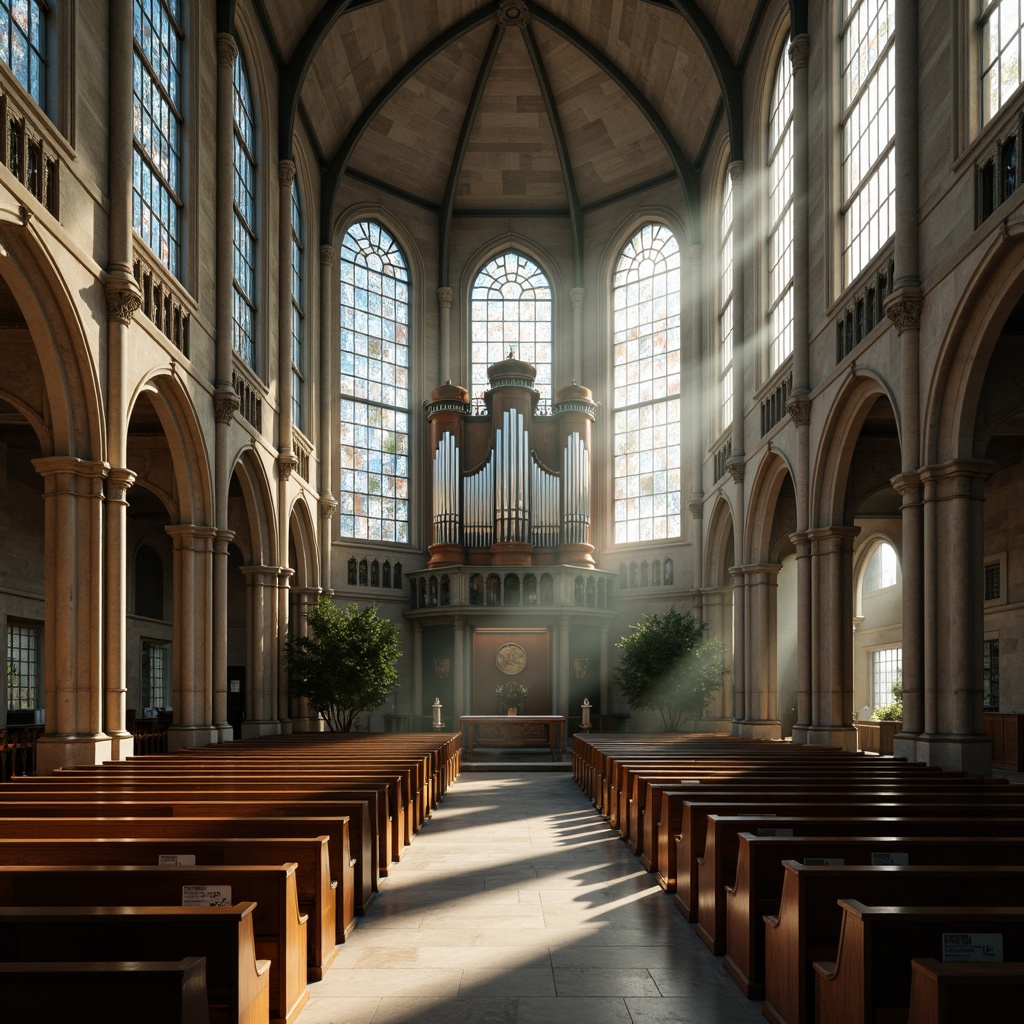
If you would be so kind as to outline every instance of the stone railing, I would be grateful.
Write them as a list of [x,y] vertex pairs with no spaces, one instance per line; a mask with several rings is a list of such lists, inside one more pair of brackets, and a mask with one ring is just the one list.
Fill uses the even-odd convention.
[[191,301],[187,299],[185,290],[162,264],[136,244],[133,248],[133,274],[142,294],[141,311],[183,355],[190,358],[190,343]]

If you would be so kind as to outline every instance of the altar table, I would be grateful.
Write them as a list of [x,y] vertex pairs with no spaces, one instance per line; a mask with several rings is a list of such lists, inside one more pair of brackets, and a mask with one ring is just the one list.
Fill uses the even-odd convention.
[[471,759],[475,746],[506,747],[525,747],[539,745],[548,745],[553,761],[561,760],[563,755],[563,741],[565,729],[565,717],[555,715],[471,715],[460,717],[460,726],[463,736],[464,756]]

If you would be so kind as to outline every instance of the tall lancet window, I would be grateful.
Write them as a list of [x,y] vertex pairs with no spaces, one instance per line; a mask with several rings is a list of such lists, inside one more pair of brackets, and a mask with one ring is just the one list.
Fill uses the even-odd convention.
[[256,228],[257,214],[256,191],[256,137],[254,113],[249,84],[242,55],[239,51],[234,63],[233,76],[233,138],[234,193],[233,242],[233,349],[247,365],[256,370]]
[[723,431],[732,424],[733,415],[733,196],[731,176],[727,173],[724,182],[720,221],[720,262],[719,363],[718,367],[719,383],[719,417],[718,430]]
[[297,175],[292,184],[291,196],[292,214],[292,382],[292,414],[294,426],[301,430],[306,430],[305,415],[305,361],[304,346],[305,300],[303,277],[304,273],[304,227]]
[[784,52],[778,61],[771,100],[768,137],[768,183],[769,197],[768,266],[769,372],[774,372],[793,351],[793,197],[794,189],[793,166],[793,101],[792,78],[788,55]]
[[614,538],[616,544],[649,541],[681,536],[680,267],[679,248],[675,236],[666,226],[653,223],[645,225],[631,238],[618,257],[613,276]]
[[513,357],[533,364],[537,369],[535,386],[545,403],[551,400],[552,340],[552,294],[549,280],[536,263],[520,253],[509,251],[489,261],[476,277],[471,293],[471,401],[478,402],[488,387],[487,367],[506,358],[511,350]]
[[391,235],[376,222],[366,221],[353,224],[344,236],[340,256],[341,377],[340,529],[342,537],[407,544],[409,537],[409,279],[406,259]]
[[1024,43],[1024,12],[1018,0],[979,0],[981,43],[981,85],[982,123],[986,124],[1017,90],[1022,80],[1021,67],[1021,50]]

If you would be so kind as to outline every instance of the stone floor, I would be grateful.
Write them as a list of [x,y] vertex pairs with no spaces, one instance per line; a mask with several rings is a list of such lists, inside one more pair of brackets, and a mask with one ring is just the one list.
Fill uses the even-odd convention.
[[323,981],[314,985],[297,1024],[638,1024],[749,1024],[760,1019],[760,1003],[746,1000],[655,881],[612,833],[567,773],[464,773],[398,864]]

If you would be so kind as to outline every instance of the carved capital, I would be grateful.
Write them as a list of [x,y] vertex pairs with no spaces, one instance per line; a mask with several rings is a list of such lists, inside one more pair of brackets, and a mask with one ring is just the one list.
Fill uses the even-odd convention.
[[322,518],[329,520],[332,518],[338,507],[338,503],[330,494],[321,498],[319,503],[320,511]]
[[799,427],[804,427],[809,426],[811,415],[811,401],[807,395],[802,394],[791,396],[786,407],[788,413],[793,424]]
[[283,187],[291,188],[296,176],[296,166],[294,162],[290,160],[281,160],[278,165],[279,177],[279,184]]
[[450,287],[439,287],[437,292],[439,307],[445,309],[450,309],[453,301],[453,289]]
[[691,515],[694,520],[702,520],[703,516],[703,510],[704,506],[703,499],[693,499],[689,501],[688,505]]
[[727,460],[726,467],[730,475],[735,483],[741,484],[744,479],[745,463],[743,457],[733,457]]
[[885,314],[895,326],[899,336],[908,330],[919,330],[922,305],[921,298],[907,295],[905,296],[895,296],[885,303]]
[[281,481],[286,482],[291,478],[292,473],[296,468],[298,464],[298,458],[290,451],[283,451],[277,456],[276,463],[278,476]]
[[226,424],[231,422],[233,416],[240,406],[240,400],[234,389],[229,384],[218,388],[214,395],[215,417],[218,423]]
[[734,189],[742,182],[744,166],[744,160],[734,160],[729,163],[728,168],[728,172],[733,185]]
[[134,279],[112,278],[107,279],[106,286],[106,295],[109,320],[118,322],[126,326],[130,326],[134,316],[141,306],[142,298]]
[[136,478],[135,473],[125,468],[112,468],[106,478],[106,498],[108,502],[127,504],[127,493],[134,483]]
[[524,0],[502,0],[498,7],[497,16],[498,24],[505,28],[524,28],[530,23],[530,13]]
[[229,33],[221,33],[217,35],[217,59],[219,67],[232,67],[237,56],[238,50],[237,44],[233,36]]
[[327,245],[322,245],[320,248],[320,260],[321,264],[333,264],[337,259],[337,251],[333,246]]
[[806,69],[808,65],[810,43],[808,34],[800,34],[791,41],[789,48],[789,55],[793,71]]
[[574,310],[582,307],[587,289],[580,287],[570,289],[570,298]]

